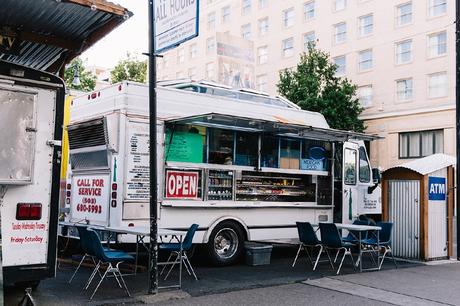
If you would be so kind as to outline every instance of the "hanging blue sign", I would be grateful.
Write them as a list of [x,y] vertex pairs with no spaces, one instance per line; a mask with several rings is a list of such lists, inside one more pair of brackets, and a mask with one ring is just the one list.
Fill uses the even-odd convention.
[[447,187],[446,186],[446,179],[442,177],[430,177],[429,176],[428,181],[429,200],[439,201],[443,201],[446,200]]

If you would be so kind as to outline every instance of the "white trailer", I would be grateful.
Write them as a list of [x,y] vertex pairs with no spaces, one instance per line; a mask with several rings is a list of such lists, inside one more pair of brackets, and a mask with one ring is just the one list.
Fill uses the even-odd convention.
[[[158,118],[157,122],[159,227],[185,230],[193,223],[200,224],[193,243],[206,244],[211,258],[216,264],[228,264],[235,261],[243,250],[243,241],[288,239],[297,237],[296,221],[309,221],[313,223],[332,221],[335,207],[337,218],[344,222],[352,222],[359,214],[380,213],[378,188],[373,190],[372,172],[363,141],[373,139],[369,136],[330,129],[322,114],[300,110],[295,104],[284,99],[253,92],[239,91],[209,83],[178,82],[161,85],[157,90],[158,102]],[[149,143],[148,86],[129,82],[124,82],[74,99],[71,109],[71,122],[68,127],[70,152],[66,203],[70,207],[69,221],[114,227],[148,227],[149,207]],[[341,156],[345,159],[343,170]],[[334,201],[334,189],[338,195]]]
[[59,183],[63,109],[65,91],[63,81],[54,75],[5,62],[0,60],[0,132],[2,136],[0,143],[0,192],[3,278],[6,284],[20,283],[36,286],[41,279],[55,276],[58,208],[59,210]]

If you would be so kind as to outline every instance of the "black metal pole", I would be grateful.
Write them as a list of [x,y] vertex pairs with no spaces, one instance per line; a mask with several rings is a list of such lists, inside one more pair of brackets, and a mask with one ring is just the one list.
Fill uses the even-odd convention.
[[457,259],[460,260],[460,210],[460,206],[458,203],[458,199],[460,199],[460,188],[458,188],[458,184],[460,181],[460,173],[459,169],[460,161],[460,152],[459,148],[460,144],[460,0],[456,0],[456,32],[455,36],[456,40],[456,156],[457,160],[456,169],[456,197],[457,201],[456,206],[456,222],[457,244]]
[[149,266],[149,280],[148,293],[153,294],[158,294],[158,264],[157,266],[158,254],[157,227],[157,131],[156,127],[157,117],[156,103],[157,99],[156,94],[156,60],[154,44],[154,37],[155,33],[154,22],[154,0],[149,0],[148,12],[149,32],[149,122],[150,144],[150,158],[149,162],[150,170],[150,229]]

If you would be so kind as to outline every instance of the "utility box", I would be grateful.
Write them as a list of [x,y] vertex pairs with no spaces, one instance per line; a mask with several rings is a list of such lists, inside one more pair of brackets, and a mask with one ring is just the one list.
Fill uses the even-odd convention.
[[270,256],[271,258],[272,245],[268,245],[259,243],[249,242],[245,242],[245,258],[246,264],[251,266],[266,265],[270,265]]
[[430,156],[412,161],[384,171],[382,178],[382,190],[383,220],[394,223],[392,237],[392,249],[394,256],[407,259],[424,260],[446,259],[452,256],[453,220],[454,201],[455,197],[454,188],[454,172],[455,158],[444,154],[435,154]]

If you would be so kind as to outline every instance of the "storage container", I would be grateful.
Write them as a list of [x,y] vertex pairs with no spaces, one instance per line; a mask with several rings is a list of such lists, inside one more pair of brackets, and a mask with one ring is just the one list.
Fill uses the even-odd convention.
[[245,256],[246,264],[251,266],[266,265],[270,264],[270,260],[272,248],[272,245],[268,245],[259,243],[249,242],[245,242]]

